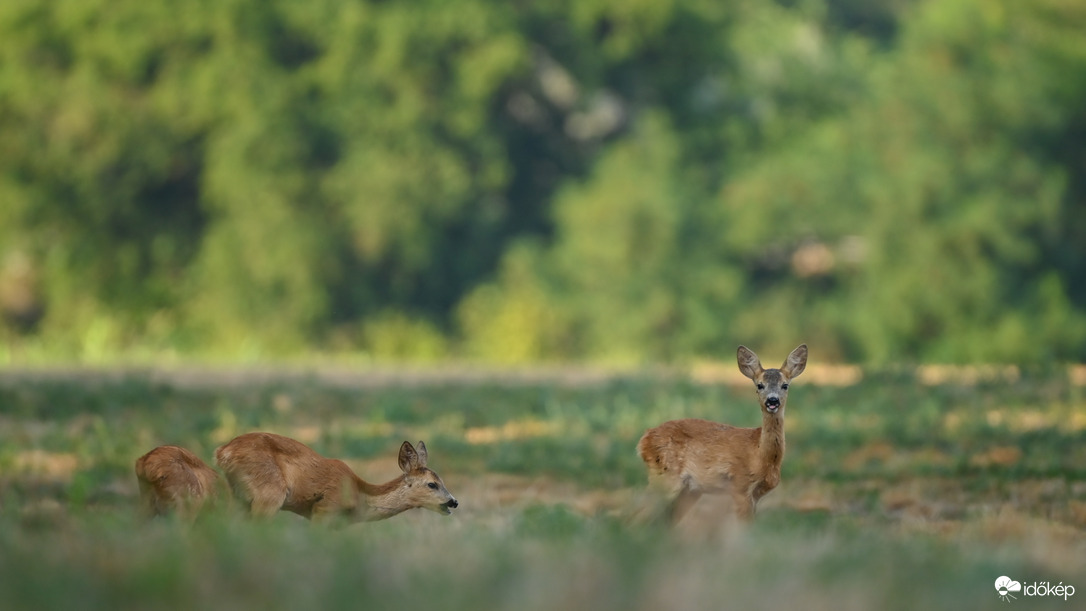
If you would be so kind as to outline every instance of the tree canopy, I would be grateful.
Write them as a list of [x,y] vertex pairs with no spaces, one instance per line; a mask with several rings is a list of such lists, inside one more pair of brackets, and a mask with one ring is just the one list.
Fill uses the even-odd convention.
[[1086,42],[1086,5],[1072,0],[897,0],[858,1],[562,0],[556,2],[319,0],[198,0],[178,5],[131,0],[27,0],[0,4],[0,311],[8,359],[16,349],[66,360],[165,353],[238,357],[332,351],[408,360],[466,358],[513,363],[577,360],[630,363],[730,357],[739,342],[783,352],[804,341],[819,347],[820,360],[1042,363],[1086,359]]

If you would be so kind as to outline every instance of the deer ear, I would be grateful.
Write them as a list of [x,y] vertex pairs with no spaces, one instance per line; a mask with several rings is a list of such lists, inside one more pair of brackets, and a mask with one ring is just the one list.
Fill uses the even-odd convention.
[[790,379],[794,378],[801,374],[804,370],[808,359],[808,349],[806,344],[802,344],[792,351],[786,359],[780,370]]
[[426,467],[428,460],[428,452],[426,446],[424,442],[420,440],[416,446],[417,459],[416,462],[418,467]]
[[398,463],[401,469],[406,474],[418,467],[419,456],[414,447],[408,441],[404,441],[400,449],[398,459]]
[[739,345],[737,352],[737,360],[740,371],[747,377],[753,380],[763,371],[760,361],[756,354],[745,346]]

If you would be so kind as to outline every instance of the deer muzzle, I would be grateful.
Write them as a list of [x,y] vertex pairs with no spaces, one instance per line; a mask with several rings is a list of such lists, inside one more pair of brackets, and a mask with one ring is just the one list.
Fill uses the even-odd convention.
[[781,404],[779,396],[770,395],[765,401],[765,405],[768,412],[773,413],[777,412],[779,409]]

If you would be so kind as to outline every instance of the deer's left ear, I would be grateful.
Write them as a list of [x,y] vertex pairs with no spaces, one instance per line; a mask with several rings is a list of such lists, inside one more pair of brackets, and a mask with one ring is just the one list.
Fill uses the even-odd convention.
[[808,349],[806,344],[802,344],[792,351],[786,359],[780,370],[790,379],[794,378],[801,374],[805,369],[808,357]]
[[418,467],[419,459],[419,455],[415,448],[407,441],[404,441],[400,449],[398,459],[398,463],[401,469],[405,474],[409,473]]

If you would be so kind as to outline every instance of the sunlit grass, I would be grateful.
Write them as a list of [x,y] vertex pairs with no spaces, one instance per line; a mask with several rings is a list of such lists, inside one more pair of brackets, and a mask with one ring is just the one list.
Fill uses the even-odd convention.
[[[646,475],[633,447],[645,428],[675,417],[700,417],[757,427],[760,416],[750,388],[644,376],[569,383],[541,380],[512,384],[495,381],[348,385],[311,378],[237,380],[230,384],[176,383],[152,373],[97,378],[73,377],[4,378],[0,387],[0,608],[177,608],[495,608],[699,609],[732,606],[845,609],[971,608],[989,604],[993,580],[1003,574],[1075,583],[1086,570],[1086,443],[1083,390],[1062,380],[1018,378],[965,384],[918,384],[912,376],[874,372],[855,385],[795,384],[787,410],[788,445],[781,486],[763,500],[753,528],[735,528],[709,496],[674,534],[633,520]],[[315,527],[285,512],[269,523],[250,523],[227,511],[206,516],[196,524],[136,521],[133,460],[156,445],[175,442],[210,460],[215,446],[242,432],[260,429],[296,436],[326,455],[347,459],[363,477],[379,481],[396,474],[395,451],[402,439],[427,441],[431,463],[463,505],[450,518],[418,510],[385,522],[333,530]]]

